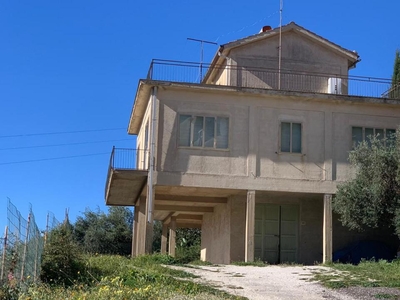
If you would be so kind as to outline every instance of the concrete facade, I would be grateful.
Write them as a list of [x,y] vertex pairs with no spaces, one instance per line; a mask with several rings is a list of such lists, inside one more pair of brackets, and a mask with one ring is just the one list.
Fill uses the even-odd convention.
[[[201,228],[201,259],[215,263],[229,263],[233,261],[248,261],[269,256],[274,250],[269,248],[277,235],[269,232],[279,226],[277,263],[287,260],[308,264],[332,260],[332,252],[354,241],[369,237],[389,240],[393,237],[378,231],[360,234],[351,232],[341,226],[336,215],[332,214],[329,199],[336,193],[337,184],[351,178],[354,172],[348,164],[348,152],[353,149],[352,127],[395,128],[399,125],[400,108],[398,100],[347,96],[347,80],[340,81],[340,94],[328,94],[328,78],[347,76],[348,70],[358,62],[358,55],[291,23],[283,28],[281,90],[277,86],[276,77],[278,65],[278,31],[274,30],[233,42],[221,47],[202,83],[196,84],[146,80],[140,81],[128,130],[132,134],[136,134],[138,147],[137,164],[140,169],[149,169],[149,161],[153,160],[152,181],[146,184],[154,186],[154,196],[150,195],[146,187],[140,190],[140,215],[134,229],[135,256],[144,253],[148,242],[144,234],[151,224],[144,224],[145,208],[150,208],[155,220],[163,221],[162,251],[166,251],[167,227],[170,227],[170,254],[174,254],[175,228],[184,227]],[[180,116],[228,118],[228,146],[222,149],[179,145],[180,137]],[[301,152],[285,152],[281,150],[281,134],[283,123],[301,124]],[[297,76],[308,73],[323,73],[319,81],[293,80],[289,72]],[[155,127],[154,152],[150,153],[150,129]],[[304,92],[302,87],[313,84],[313,92]],[[261,74],[255,68],[262,68],[275,71]],[[289,256],[281,256],[285,246]],[[288,209],[288,219],[284,218],[284,209]],[[274,220],[273,211],[280,211]],[[266,211],[260,215],[260,206]]]

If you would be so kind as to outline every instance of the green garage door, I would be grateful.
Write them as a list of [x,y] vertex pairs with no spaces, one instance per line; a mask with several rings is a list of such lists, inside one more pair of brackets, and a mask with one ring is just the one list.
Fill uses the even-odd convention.
[[256,204],[255,211],[255,244],[254,251],[256,260],[257,258],[272,264],[287,262],[297,262],[298,231],[298,206],[290,205]]

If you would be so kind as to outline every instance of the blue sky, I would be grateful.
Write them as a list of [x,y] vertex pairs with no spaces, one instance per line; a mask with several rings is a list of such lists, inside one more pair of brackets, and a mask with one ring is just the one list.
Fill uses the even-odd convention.
[[[127,135],[126,130],[138,80],[145,77],[152,58],[192,61],[199,61],[200,49],[197,43],[187,41],[187,37],[216,41],[221,44],[256,33],[264,25],[279,26],[279,1],[209,1],[150,1],[60,1],[2,0],[0,6],[0,233],[6,224],[7,196],[26,217],[31,202],[39,227],[45,228],[47,211],[52,211],[61,222],[68,207],[72,221],[87,208],[106,210],[104,203],[104,187],[110,151],[113,145],[120,147],[135,147],[135,137]],[[357,50],[363,60],[350,74],[386,78],[391,76],[395,51],[400,45],[400,34],[398,28],[399,1],[341,0],[333,1],[307,0],[284,0],[283,25],[292,21],[350,50]],[[204,48],[206,61],[210,61],[216,50],[216,46],[208,45]],[[47,159],[82,155],[88,156],[54,160]],[[47,134],[58,132],[76,132],[61,134]],[[61,144],[65,146],[37,147]]]

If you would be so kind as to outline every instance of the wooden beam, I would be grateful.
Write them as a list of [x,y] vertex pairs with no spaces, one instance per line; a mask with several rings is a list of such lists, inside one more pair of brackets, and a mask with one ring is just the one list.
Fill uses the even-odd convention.
[[332,195],[330,194],[325,194],[324,197],[323,225],[323,263],[332,262]]
[[167,211],[184,212],[191,212],[208,213],[208,212],[212,213],[213,211],[213,207],[208,207],[190,206],[186,206],[166,205],[155,205],[155,210]]
[[225,197],[215,197],[195,196],[184,196],[172,195],[156,194],[156,198],[155,196],[156,201],[174,201],[185,202],[189,202],[194,203],[192,202],[203,203],[214,203],[218,204],[223,203],[227,203],[227,198]]
[[254,243],[255,211],[255,190],[247,191],[246,217],[246,221],[245,242],[245,262],[250,262],[254,261]]

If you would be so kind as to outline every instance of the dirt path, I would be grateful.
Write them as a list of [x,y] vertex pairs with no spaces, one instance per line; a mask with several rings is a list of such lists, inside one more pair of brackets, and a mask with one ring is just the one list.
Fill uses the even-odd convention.
[[313,300],[327,299],[342,300],[356,300],[352,297],[332,290],[327,289],[315,282],[311,282],[307,280],[312,276],[312,271],[325,270],[329,268],[315,266],[270,266],[264,267],[244,266],[222,265],[220,266],[203,266],[194,268],[173,266],[172,268],[183,270],[199,276],[195,281],[207,284],[226,291],[231,294],[246,297],[250,300],[266,299],[271,300],[277,299],[282,300],[302,299]]

